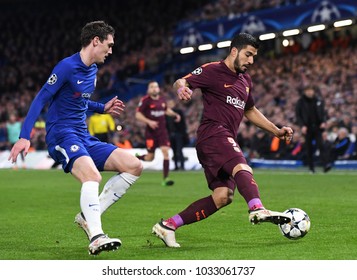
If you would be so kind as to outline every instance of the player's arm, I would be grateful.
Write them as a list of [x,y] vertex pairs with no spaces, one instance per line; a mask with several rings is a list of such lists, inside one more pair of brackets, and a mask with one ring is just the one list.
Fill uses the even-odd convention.
[[186,79],[182,78],[177,80],[176,80],[173,86],[174,91],[176,92],[180,100],[190,100],[192,95],[192,91],[190,88],[190,86]]
[[255,125],[273,134],[277,137],[283,140],[290,141],[292,138],[293,134],[293,130],[289,127],[283,126],[285,127],[279,128],[265,117],[255,106],[252,106],[252,107],[246,110],[245,113],[246,118]]
[[22,127],[20,134],[19,139],[14,145],[12,149],[8,158],[12,163],[16,162],[18,155],[22,152],[24,152],[24,156],[26,156],[30,147],[30,134],[32,129],[42,110],[46,103],[51,99],[52,95],[44,86],[36,96],[31,105]]
[[90,100],[88,102],[88,110],[101,114],[106,113],[110,114],[113,118],[119,117],[122,112],[123,112],[125,107],[124,103],[115,96],[110,100],[106,103],[104,104]]
[[144,123],[150,127],[150,128],[154,129],[158,128],[159,125],[157,121],[152,120],[144,116],[144,114],[138,110],[137,110],[135,115],[136,119]]
[[110,114],[113,117],[119,117],[122,112],[123,112],[125,107],[124,103],[120,100],[119,100],[117,96],[115,96],[105,104],[104,109],[104,113]]
[[170,116],[175,118],[175,122],[180,122],[181,118],[180,114],[177,113],[170,108],[167,108],[165,112],[166,115]]

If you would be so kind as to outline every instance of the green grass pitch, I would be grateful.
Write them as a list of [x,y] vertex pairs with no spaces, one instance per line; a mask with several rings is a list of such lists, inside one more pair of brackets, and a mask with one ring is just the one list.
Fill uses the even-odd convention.
[[[277,227],[270,223],[252,226],[249,222],[246,204],[241,196],[236,192],[234,202],[203,221],[180,228],[176,233],[177,241],[181,244],[181,248],[167,248],[161,241],[151,234],[151,227],[162,218],[166,218],[186,208],[191,202],[210,194],[202,171],[171,172],[171,178],[175,180],[175,185],[171,187],[161,187],[161,172],[144,171],[140,179],[119,202],[110,208],[102,217],[103,228],[110,237],[119,237],[123,243],[120,249],[114,252],[105,252],[96,257],[88,255],[87,249],[88,243],[83,232],[73,222],[75,214],[79,211],[80,184],[70,175],[58,170],[0,170],[0,203],[1,207],[0,222],[0,260],[7,260],[116,260],[357,260],[357,238],[355,222],[357,218],[356,198],[357,188],[357,175],[355,171],[338,171],[334,170],[327,174],[320,173],[313,175],[303,171],[255,170],[255,178],[259,186],[263,203],[269,209],[282,211],[293,206],[305,210],[311,218],[311,231],[301,240],[290,240],[282,236]],[[104,183],[113,173],[103,173]]]

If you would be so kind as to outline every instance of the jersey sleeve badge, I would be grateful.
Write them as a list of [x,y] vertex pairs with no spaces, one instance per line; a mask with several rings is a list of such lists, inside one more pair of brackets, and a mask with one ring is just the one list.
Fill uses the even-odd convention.
[[47,84],[52,85],[56,83],[58,78],[57,79],[57,75],[54,73],[48,78],[47,83]]
[[190,72],[194,75],[200,75],[201,74],[203,70],[202,71],[202,67],[200,67],[196,68],[194,71]]

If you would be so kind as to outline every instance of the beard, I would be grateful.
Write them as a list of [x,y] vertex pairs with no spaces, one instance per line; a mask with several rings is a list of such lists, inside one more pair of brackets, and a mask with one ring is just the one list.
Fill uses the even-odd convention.
[[238,57],[234,60],[234,68],[237,74],[241,74],[239,73],[243,74],[245,73],[247,69],[243,69],[239,62]]

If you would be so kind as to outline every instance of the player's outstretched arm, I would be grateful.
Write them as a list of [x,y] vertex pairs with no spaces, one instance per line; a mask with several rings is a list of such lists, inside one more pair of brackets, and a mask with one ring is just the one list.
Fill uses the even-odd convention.
[[269,120],[254,106],[253,107],[245,111],[245,115],[249,121],[250,121],[255,125],[273,134],[277,137],[283,140],[287,141],[291,141],[291,140],[293,136],[293,132],[292,128],[285,126],[281,128],[279,128]]
[[14,145],[11,150],[10,153],[8,160],[12,162],[12,163],[16,162],[18,156],[23,150],[24,152],[24,156],[26,156],[30,147],[30,141],[24,138],[20,138]]

